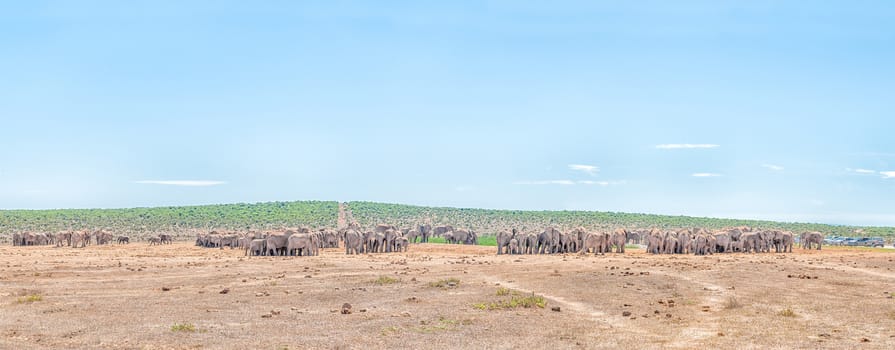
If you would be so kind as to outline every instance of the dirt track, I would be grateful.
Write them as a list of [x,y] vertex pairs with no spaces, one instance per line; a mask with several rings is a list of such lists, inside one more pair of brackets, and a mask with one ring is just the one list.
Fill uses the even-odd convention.
[[[639,251],[607,256],[495,256],[493,247],[414,245],[409,253],[345,256],[343,250],[326,250],[317,258],[242,257],[242,251],[198,248],[186,243],[157,247],[136,243],[126,246],[91,246],[84,249],[0,246],[0,349],[202,348],[275,349],[324,348],[656,348],[895,348],[895,275],[895,253],[841,248],[783,254],[692,256],[651,256]],[[533,293],[546,297],[546,308],[481,310],[476,307]],[[455,288],[432,287],[428,283],[450,278],[461,280]],[[195,331],[172,331],[174,324],[193,324]],[[399,279],[396,283],[376,284],[381,275]],[[352,304],[350,315],[338,312],[344,302]],[[499,287],[511,288],[510,296],[497,296]],[[27,301],[30,295],[40,295],[41,301]]]

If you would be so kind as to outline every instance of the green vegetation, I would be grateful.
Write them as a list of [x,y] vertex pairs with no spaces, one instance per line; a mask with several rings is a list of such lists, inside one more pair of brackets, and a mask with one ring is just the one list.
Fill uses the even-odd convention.
[[496,310],[521,308],[542,308],[546,307],[547,302],[544,297],[533,293],[529,295],[520,295],[520,293],[514,291],[512,292],[505,288],[499,288],[497,294],[499,296],[504,296],[511,295],[510,298],[505,298],[492,302],[474,303],[473,307],[480,310]]
[[43,299],[42,295],[38,294],[30,294],[32,295],[28,295],[21,297],[20,296],[17,300],[18,303],[32,303],[40,301],[44,300]]
[[[55,232],[67,230],[106,228],[117,234],[129,235],[133,239],[165,233],[172,234],[179,239],[187,239],[194,236],[194,230],[220,230],[277,229],[287,227],[335,227],[338,215],[338,203],[334,201],[294,201],[290,202],[278,202],[171,207],[116,209],[7,210],[0,210],[0,240],[8,240],[10,232],[20,231]],[[632,228],[659,228],[702,227],[713,229],[735,226],[748,226],[762,228],[777,228],[794,232],[819,231],[826,235],[895,237],[895,227],[864,227],[748,220],[587,211],[527,211],[432,207],[366,202],[350,202],[349,206],[354,218],[363,226],[369,228],[379,223],[393,224],[401,228],[412,227],[428,222],[433,225],[450,224],[457,228],[472,228],[478,233],[480,245],[496,246],[494,236],[498,231],[518,228],[531,233],[551,224],[565,230],[581,226],[590,230],[623,227]],[[444,239],[436,237],[429,240],[434,243],[443,243]]]
[[161,232],[173,234],[177,237],[193,237],[192,229],[209,230],[213,229],[224,230],[273,229],[284,227],[335,227],[338,215],[338,203],[334,201],[297,201],[293,202],[274,202],[250,204],[235,204],[171,207],[116,209],[15,210],[0,210],[0,230],[5,240],[9,237],[7,232],[18,231],[56,232],[64,230],[107,228],[113,232],[125,234],[135,237],[153,236]]
[[195,332],[196,328],[193,324],[189,323],[185,323],[179,324],[176,323],[170,327],[171,331],[174,332]]
[[401,227],[410,227],[427,222],[433,225],[450,224],[457,228],[473,228],[479,235],[481,244],[486,245],[483,238],[494,235],[501,230],[517,228],[527,231],[539,230],[548,225],[558,226],[562,229],[570,229],[580,226],[590,229],[608,229],[620,227],[632,228],[644,228],[655,227],[665,229],[688,227],[701,227],[712,229],[739,226],[782,229],[798,233],[806,231],[819,231],[826,235],[895,237],[895,227],[867,227],[766,221],[762,220],[728,219],[697,217],[590,211],[538,211],[500,210],[418,206],[367,202],[350,202],[349,206],[355,219],[362,225],[369,227],[378,223],[389,223]]
[[387,276],[379,276],[374,282],[375,284],[380,285],[385,285],[398,283],[400,281],[399,279]]
[[431,282],[428,284],[430,287],[441,288],[454,288],[459,286],[460,284],[460,280],[456,278],[447,278],[449,279],[444,279],[437,281]]

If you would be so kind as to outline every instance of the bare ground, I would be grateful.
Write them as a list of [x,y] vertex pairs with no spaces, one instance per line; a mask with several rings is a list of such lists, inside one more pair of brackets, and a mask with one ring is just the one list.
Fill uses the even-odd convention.
[[[136,243],[126,246],[91,246],[84,249],[0,246],[0,349],[157,349],[438,348],[514,349],[519,348],[738,348],[743,349],[842,348],[895,349],[895,254],[879,250],[839,249],[782,254],[691,256],[654,256],[635,250],[623,255],[591,256],[495,256],[495,247],[413,245],[408,253],[348,256],[341,249],[327,249],[319,257],[243,257],[243,251],[199,248],[186,243],[154,247]],[[489,305],[533,294],[545,296],[547,307],[487,309]],[[460,280],[457,286],[433,287],[430,283],[452,278]],[[351,304],[351,314],[341,314],[343,303]],[[508,288],[509,295],[497,296],[498,288]]]

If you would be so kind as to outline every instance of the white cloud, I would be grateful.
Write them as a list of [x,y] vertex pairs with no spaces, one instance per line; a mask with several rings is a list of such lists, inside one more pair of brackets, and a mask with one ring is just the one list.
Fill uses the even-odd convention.
[[721,146],[717,144],[660,144],[655,146],[655,148],[660,149],[701,149],[716,148]]
[[693,173],[692,176],[695,177],[720,177],[721,175],[722,174],[712,173]]
[[864,169],[860,169],[860,168],[858,169],[854,169],[854,172],[864,174],[874,174],[877,172],[873,170]]
[[768,169],[776,171],[780,171],[784,170],[784,167],[782,166],[770,164],[762,164],[761,166]]
[[883,175],[883,178],[895,178],[895,171],[881,171],[880,174]]
[[576,183],[571,180],[542,180],[538,181],[519,181],[513,183],[519,185],[573,185]]
[[583,181],[578,181],[579,184],[588,185],[595,185],[604,186],[617,185],[621,185],[626,183],[627,182],[623,180],[619,181],[591,181],[585,180]]
[[591,165],[574,164],[570,164],[569,166],[568,164],[569,169],[586,173],[592,176],[594,176],[598,171],[599,173],[599,167]]
[[228,183],[224,181],[200,180],[142,180],[140,181],[136,181],[133,183],[144,184],[155,184],[162,185],[181,186],[200,187],[213,186],[220,185]]

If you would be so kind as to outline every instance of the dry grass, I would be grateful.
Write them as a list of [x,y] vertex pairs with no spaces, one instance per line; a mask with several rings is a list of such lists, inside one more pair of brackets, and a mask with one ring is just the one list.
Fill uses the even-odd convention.
[[725,299],[725,300],[722,305],[723,308],[728,310],[741,308],[743,306],[735,296],[730,296]]
[[777,315],[784,317],[796,317],[797,315],[794,310],[790,307],[786,307],[778,312]]
[[387,276],[379,276],[375,281],[374,279],[374,283],[378,285],[386,285],[398,283],[401,281],[399,279]]
[[457,278],[447,278],[449,279],[444,279],[436,281],[431,282],[428,284],[430,287],[447,289],[445,288],[454,288],[459,287],[461,281]]

